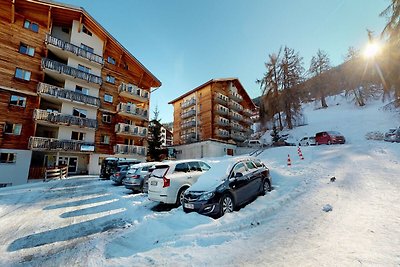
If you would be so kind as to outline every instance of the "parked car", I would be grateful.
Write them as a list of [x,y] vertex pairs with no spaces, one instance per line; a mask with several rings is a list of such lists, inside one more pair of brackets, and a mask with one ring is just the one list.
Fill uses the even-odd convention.
[[180,205],[183,201],[183,195],[185,190],[194,183],[196,182],[199,176],[210,169],[209,165],[203,161],[197,160],[182,160],[176,161],[164,162],[156,166],[156,169],[152,172],[148,181],[148,196],[150,200],[168,204],[173,204]]
[[241,205],[254,199],[259,195],[263,195],[271,190],[272,181],[269,170],[259,159],[252,157],[240,157],[229,159],[221,162],[216,166],[212,165],[211,170],[200,177],[197,182],[193,185],[185,192],[183,202],[183,209],[186,213],[195,211],[202,214],[214,217],[219,217],[234,210]]
[[125,178],[122,182],[124,186],[128,189],[130,189],[133,191],[137,191],[144,192],[144,179],[149,173],[150,168],[154,166],[156,162],[151,162],[147,163],[141,163],[133,165],[132,164],[127,172]]
[[308,136],[301,138],[298,145],[301,146],[303,146],[316,145],[316,141],[315,137],[306,137]]
[[320,132],[315,135],[315,137],[316,145],[327,144],[327,145],[336,144],[344,144],[345,142],[346,141],[344,136],[340,133],[336,131],[323,131],[325,132]]
[[140,163],[140,161],[136,159],[119,158],[111,157],[110,158],[106,158],[102,161],[100,173],[100,178],[109,179],[110,179],[111,175],[115,173],[117,171],[117,167],[120,166],[128,166],[128,165]]
[[260,140],[246,140],[243,142],[243,146],[244,146],[252,148],[259,148],[266,147],[267,145],[260,142]]
[[121,185],[123,180],[126,176],[127,172],[129,168],[129,165],[122,165],[117,167],[116,172],[111,175],[110,179],[116,183],[114,184]]
[[400,127],[398,128],[393,128],[389,129],[389,131],[385,133],[384,140],[390,142],[400,142]]

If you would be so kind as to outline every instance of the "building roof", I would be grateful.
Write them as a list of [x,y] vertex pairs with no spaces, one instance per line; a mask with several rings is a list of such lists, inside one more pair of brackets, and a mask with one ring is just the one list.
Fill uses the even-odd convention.
[[135,63],[139,65],[139,67],[143,69],[147,75],[148,75],[153,79],[154,83],[152,83],[151,87],[160,87],[162,83],[137,59],[120,43],[116,39],[98,22],[83,8],[68,4],[58,2],[51,0],[26,0],[26,2],[31,3],[45,5],[53,8],[58,8],[75,12],[78,12],[82,14],[95,24],[103,33],[108,38],[123,50],[123,52],[131,58]]
[[247,101],[251,103],[253,107],[252,109],[255,109],[256,107],[249,95],[247,93],[243,86],[240,82],[238,78],[233,77],[231,78],[222,78],[212,79],[197,87],[184,94],[173,100],[168,103],[168,104],[172,104],[177,101],[189,95],[206,86],[213,83],[219,82],[223,82],[230,81],[235,82],[235,86],[238,87],[238,86],[242,88],[244,93],[244,97]]

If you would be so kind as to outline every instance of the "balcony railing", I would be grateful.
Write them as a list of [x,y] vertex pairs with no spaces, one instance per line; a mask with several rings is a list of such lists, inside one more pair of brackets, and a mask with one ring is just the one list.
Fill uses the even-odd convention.
[[196,121],[188,121],[190,122],[185,122],[181,124],[181,129],[184,129],[196,127]]
[[97,120],[95,119],[82,118],[80,117],[70,115],[57,112],[51,112],[44,110],[39,109],[35,109],[33,114],[33,118],[36,120],[44,121],[57,124],[64,125],[71,125],[90,128],[97,129],[98,125]]
[[59,62],[46,58],[42,58],[42,68],[47,69],[48,69],[61,73],[77,78],[93,83],[101,85],[102,83],[102,78],[98,76],[88,73]]
[[147,136],[147,128],[123,123],[119,123],[115,125],[115,132],[118,134],[124,134],[128,135],[144,137]]
[[229,107],[233,110],[238,111],[240,111],[238,112],[243,111],[243,109],[244,109],[242,105],[241,105],[235,101],[231,100],[230,102],[229,100]]
[[96,97],[87,95],[77,92],[69,90],[48,84],[43,83],[39,83],[38,86],[37,91],[39,95],[43,94],[55,97],[57,98],[69,100],[74,102],[78,102],[82,103],[99,107],[100,105],[100,99]]
[[196,104],[196,99],[194,98],[191,99],[184,102],[182,102],[181,107],[183,109],[190,107]]
[[246,137],[243,133],[239,132],[233,132],[231,134],[231,138],[234,140],[239,141],[243,141],[247,138]]
[[196,133],[194,132],[190,133],[181,135],[181,140],[188,143],[189,142],[195,142],[197,140],[196,137]]
[[239,102],[243,101],[243,97],[239,94],[236,92],[230,91],[229,94],[231,99],[235,100],[235,101]]
[[51,150],[70,151],[93,152],[94,152],[95,144],[91,142],[87,142],[74,140],[62,140],[50,138],[40,137],[35,137],[31,136],[29,140],[29,148],[35,150]]
[[248,118],[249,117],[245,117],[241,120],[248,125],[254,124],[253,123],[252,119]]
[[223,106],[218,104],[217,106],[216,104],[215,111],[216,113],[220,115],[225,116],[229,114],[229,109]]
[[229,138],[230,134],[228,133],[230,132],[222,129],[218,129],[216,130],[216,134],[218,137],[225,138]]
[[243,113],[248,116],[252,116],[253,114],[253,112],[249,109],[245,109],[244,108]]
[[143,146],[128,145],[122,144],[117,144],[114,148],[114,153],[117,154],[135,154],[139,155],[146,156],[146,148]]
[[119,103],[117,107],[117,111],[119,112],[128,113],[126,114],[132,115],[141,119],[149,120],[148,119],[148,110],[142,108],[136,107],[136,105],[125,103]]
[[191,111],[184,112],[182,113],[181,118],[183,119],[191,117],[196,115],[196,111],[194,110],[189,110]]
[[50,35],[51,34],[47,34],[46,36],[45,43],[53,45],[61,49],[72,53],[78,56],[82,57],[99,64],[103,64],[104,62],[103,57],[101,57],[101,56],[86,50],[82,48],[65,41]]
[[220,93],[216,93],[215,97],[215,101],[220,104],[225,105],[227,105],[229,100],[230,99],[226,96]]
[[244,117],[238,113],[237,112],[231,111],[230,113],[230,117],[234,120],[238,121],[242,121]]
[[244,131],[244,127],[241,125],[237,123],[231,123],[231,129],[239,131]]
[[125,93],[129,96],[138,100],[138,101],[145,102],[149,100],[149,92],[145,90],[138,88],[136,85],[124,83],[120,83],[122,84],[119,87],[119,92],[121,93]]
[[222,117],[217,116],[215,119],[216,123],[221,126],[225,126],[224,127],[231,125],[230,124],[228,119],[225,119]]

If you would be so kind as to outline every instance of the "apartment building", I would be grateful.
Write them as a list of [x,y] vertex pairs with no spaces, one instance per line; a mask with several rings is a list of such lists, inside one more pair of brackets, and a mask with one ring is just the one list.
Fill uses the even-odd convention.
[[173,142],[180,158],[231,155],[235,153],[236,144],[237,145],[248,139],[252,132],[251,128],[252,122],[251,117],[256,107],[240,82],[238,78],[227,78],[223,79],[212,79],[168,103],[174,105],[174,123]]
[[118,156],[145,159],[146,154],[150,93],[152,88],[161,86],[161,82],[82,8],[44,0],[6,0],[0,2],[0,153],[0,186],[14,185],[26,182],[28,175],[39,178],[45,168],[58,165],[68,165],[69,174],[98,174],[102,158],[110,156]]

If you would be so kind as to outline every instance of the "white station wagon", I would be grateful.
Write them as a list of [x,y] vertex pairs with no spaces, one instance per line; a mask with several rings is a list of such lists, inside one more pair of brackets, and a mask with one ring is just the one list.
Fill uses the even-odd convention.
[[183,201],[184,191],[197,181],[198,177],[210,169],[209,165],[203,161],[197,160],[180,160],[176,161],[164,162],[160,164],[157,164],[156,169],[152,172],[148,182],[148,197],[150,200],[168,204],[172,204],[181,205]]

